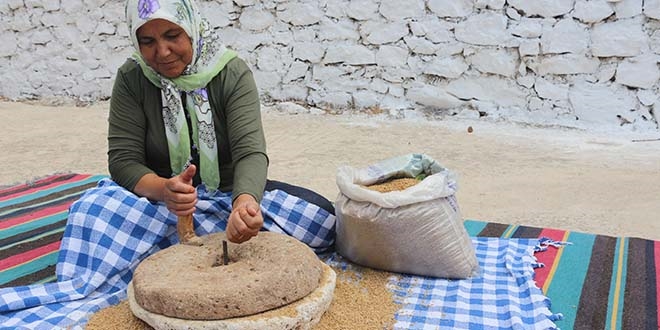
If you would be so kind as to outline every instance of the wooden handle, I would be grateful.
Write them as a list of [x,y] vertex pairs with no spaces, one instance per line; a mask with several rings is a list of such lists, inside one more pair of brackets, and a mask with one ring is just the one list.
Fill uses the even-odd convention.
[[198,245],[196,246],[202,245],[199,237],[195,233],[194,228],[193,217],[191,213],[190,215],[186,216],[179,216],[177,223],[177,231],[180,243],[190,245]]

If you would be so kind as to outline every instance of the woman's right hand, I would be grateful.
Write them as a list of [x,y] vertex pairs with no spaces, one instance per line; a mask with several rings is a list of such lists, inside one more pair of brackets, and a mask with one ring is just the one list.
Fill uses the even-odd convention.
[[166,180],[164,185],[163,200],[169,210],[178,216],[185,216],[191,214],[195,211],[195,206],[197,202],[197,194],[196,189],[192,186],[192,181],[196,171],[196,167],[192,164],[180,174]]

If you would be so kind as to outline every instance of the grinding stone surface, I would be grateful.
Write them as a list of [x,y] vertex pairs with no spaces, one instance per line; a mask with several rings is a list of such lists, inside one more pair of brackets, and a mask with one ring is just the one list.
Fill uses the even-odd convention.
[[323,264],[309,247],[288,235],[261,231],[259,235],[241,244],[228,243],[229,265],[223,265],[222,240],[226,240],[226,233],[217,233],[201,237],[203,246],[196,246],[179,244],[160,251],[148,257],[137,266],[132,283],[136,302],[148,312],[180,319],[197,320],[220,320],[257,314],[289,304],[308,295],[319,286]]
[[134,295],[133,282],[128,285],[128,302],[133,314],[144,321],[156,330],[209,330],[213,329],[222,330],[252,330],[275,329],[295,329],[306,330],[313,329],[319,322],[324,312],[329,308],[332,301],[336,283],[336,274],[332,268],[322,263],[323,272],[319,286],[306,297],[286,306],[250,316],[219,320],[190,320],[174,318],[149,312],[142,308],[137,302]]

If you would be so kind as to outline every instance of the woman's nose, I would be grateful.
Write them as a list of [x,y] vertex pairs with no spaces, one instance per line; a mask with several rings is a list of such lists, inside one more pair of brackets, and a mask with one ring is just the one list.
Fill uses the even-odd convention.
[[157,43],[157,48],[156,46],[157,53],[157,57],[167,57],[171,51],[169,46],[167,42],[162,42],[162,41]]

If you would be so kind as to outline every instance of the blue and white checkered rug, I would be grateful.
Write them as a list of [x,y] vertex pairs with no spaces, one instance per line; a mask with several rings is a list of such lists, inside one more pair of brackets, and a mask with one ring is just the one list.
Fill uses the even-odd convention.
[[[551,241],[535,239],[509,239],[476,237],[472,239],[480,266],[480,274],[474,278],[459,280],[451,280],[409,275],[401,275],[391,276],[388,285],[394,294],[394,299],[400,306],[395,315],[394,329],[404,330],[413,329],[528,329],[532,330],[558,329],[554,322],[560,318],[562,314],[554,314],[549,310],[550,302],[533,281],[535,267],[540,267],[533,253],[545,250],[544,244],[555,244]],[[360,267],[347,262],[340,256],[333,254],[323,259],[329,264],[340,269],[348,268],[360,274]]]
[[[103,308],[117,303],[126,297],[126,288],[138,263],[146,257],[177,242],[176,227],[176,217],[161,203],[153,203],[144,198],[138,198],[108,179],[102,179],[96,188],[89,189],[80,199],[71,205],[69,218],[61,244],[56,271],[58,282],[0,289],[0,329],[43,329],[82,328],[91,314]],[[316,206],[279,190],[265,192],[261,205],[266,230],[290,235],[305,243],[318,252],[326,250],[334,244],[334,230],[335,216]],[[217,191],[210,194],[202,186],[199,190],[195,216],[195,226],[198,236],[225,230],[226,220],[231,210],[231,195]]]

